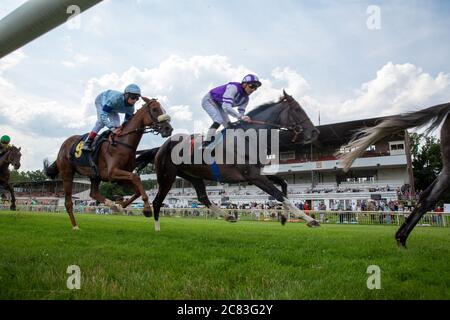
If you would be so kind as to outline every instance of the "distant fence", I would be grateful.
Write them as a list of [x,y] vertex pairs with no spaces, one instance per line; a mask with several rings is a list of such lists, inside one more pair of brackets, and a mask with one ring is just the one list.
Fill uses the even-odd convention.
[[[378,211],[363,211],[359,212],[347,211],[316,211],[310,210],[306,213],[324,224],[349,224],[372,225],[401,225],[410,212]],[[240,220],[257,221],[278,221],[283,210],[254,209],[250,210],[230,209],[223,209]],[[220,219],[220,217],[214,216],[211,210],[203,208],[162,208],[160,215],[170,217],[196,218],[209,219]],[[441,213],[429,212],[421,218],[418,225],[422,226],[445,227],[450,227],[450,213]],[[123,213],[113,212],[109,207],[99,206],[74,206],[75,213],[99,214],[106,214],[142,215],[142,209],[128,209]],[[24,211],[66,213],[65,207],[52,205],[18,205],[17,210]],[[288,214],[288,221],[293,222],[300,222],[299,217],[291,214]],[[0,210],[9,210],[9,206],[0,205]]]

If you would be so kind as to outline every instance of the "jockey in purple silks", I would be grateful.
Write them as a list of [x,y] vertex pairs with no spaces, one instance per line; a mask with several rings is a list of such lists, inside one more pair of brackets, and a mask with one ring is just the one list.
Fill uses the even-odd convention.
[[[218,128],[223,125],[225,129],[230,121],[228,115],[248,122],[252,120],[249,117],[244,115],[249,101],[249,96],[261,86],[261,83],[256,75],[248,74],[243,79],[241,83],[237,82],[230,82],[227,84],[214,88],[207,93],[202,100],[202,106],[214,122],[210,127],[206,138],[203,144],[205,146],[211,140]],[[237,111],[233,109],[237,107]]]
[[121,133],[121,129],[119,113],[124,113],[125,115],[124,122],[128,121],[133,115],[135,110],[134,106],[141,96],[141,89],[135,84],[130,84],[125,88],[124,92],[121,92],[113,90],[107,90],[98,95],[95,101],[95,107],[96,105],[98,119],[94,127],[87,138],[82,149],[86,151],[91,151],[91,146],[93,141],[101,129],[106,126],[110,130],[117,135]]

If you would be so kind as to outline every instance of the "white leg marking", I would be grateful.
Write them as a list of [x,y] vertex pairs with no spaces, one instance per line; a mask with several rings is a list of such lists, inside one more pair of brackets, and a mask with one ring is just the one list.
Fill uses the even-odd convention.
[[282,199],[284,199],[283,203],[283,207],[284,207],[286,211],[290,211],[300,215],[300,217],[307,222],[314,221],[316,220],[307,215],[301,210],[296,207],[295,206],[289,199],[285,198]]
[[211,204],[209,208],[213,212],[214,216],[218,215],[224,217],[222,216],[226,216],[226,213],[220,208],[216,205],[215,204]]
[[160,221],[159,220],[154,222],[155,230],[155,231],[159,232],[160,230]]

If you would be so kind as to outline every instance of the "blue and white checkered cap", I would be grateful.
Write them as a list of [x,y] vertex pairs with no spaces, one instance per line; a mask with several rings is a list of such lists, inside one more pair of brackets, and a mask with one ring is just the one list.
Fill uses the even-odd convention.
[[248,74],[243,78],[242,83],[253,83],[259,85],[257,86],[261,86],[261,82],[260,82],[258,77],[257,76],[252,74]]

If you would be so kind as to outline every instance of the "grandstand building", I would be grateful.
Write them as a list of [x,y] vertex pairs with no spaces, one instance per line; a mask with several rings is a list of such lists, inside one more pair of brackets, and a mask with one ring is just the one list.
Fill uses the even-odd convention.
[[[288,182],[288,196],[295,202],[303,203],[308,202],[311,209],[322,207],[343,210],[359,208],[369,202],[380,202],[387,203],[391,201],[407,200],[409,193],[414,194],[409,138],[405,133],[389,137],[368,148],[363,156],[355,161],[350,171],[346,173],[341,169],[335,155],[351,138],[357,128],[373,126],[385,118],[373,118],[368,119],[316,126],[321,131],[318,140],[312,144],[288,146],[280,146],[279,166],[266,166],[263,172],[269,174],[275,174]],[[244,205],[252,203],[271,203],[272,199],[264,192],[254,186],[242,185],[231,185],[212,182],[207,187],[207,191],[211,200],[219,204],[229,204]],[[189,183],[181,179],[177,179],[165,202],[169,207],[185,207],[196,203],[196,193]],[[156,175],[143,175],[141,179],[156,179]],[[154,196],[157,190],[151,190],[149,195]]]
[[[64,190],[62,180],[48,180],[46,181],[32,181],[18,182],[14,184],[14,189],[17,205],[47,205],[64,206]],[[85,179],[75,179],[72,186],[73,196],[72,198],[76,205],[78,201],[82,201],[91,200],[89,196],[90,185],[90,181]],[[9,192],[2,192],[5,198],[9,198]]]

